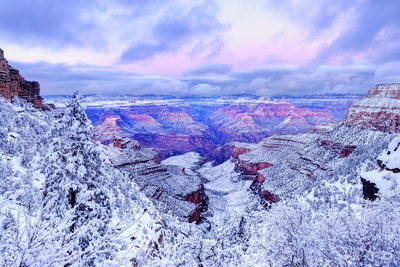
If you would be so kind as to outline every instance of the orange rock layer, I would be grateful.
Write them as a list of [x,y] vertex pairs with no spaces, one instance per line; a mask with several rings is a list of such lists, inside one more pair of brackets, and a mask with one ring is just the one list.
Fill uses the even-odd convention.
[[40,86],[38,82],[34,81],[26,81],[19,73],[19,71],[13,68],[9,65],[7,60],[5,59],[3,50],[0,48],[0,95],[8,100],[12,100],[12,98],[17,97],[22,98],[31,103],[38,108],[45,109],[49,108],[43,104],[43,100],[40,94]]
[[347,113],[345,120],[345,124],[348,126],[357,126],[387,133],[394,133],[399,132],[400,128],[400,83],[394,83],[392,84],[380,84],[370,89],[370,90],[366,98],[352,106]]

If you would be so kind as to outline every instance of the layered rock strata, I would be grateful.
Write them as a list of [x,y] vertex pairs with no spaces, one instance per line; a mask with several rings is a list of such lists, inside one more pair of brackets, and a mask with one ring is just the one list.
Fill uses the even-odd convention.
[[367,96],[362,100],[351,107],[347,113],[344,121],[346,126],[356,126],[389,133],[395,133],[400,131],[400,83],[395,83],[391,84],[380,84],[370,89]]
[[202,218],[201,213],[206,210],[206,198],[200,177],[184,172],[181,167],[175,166],[166,166],[159,164],[157,153],[153,149],[142,148],[136,140],[120,138],[114,138],[113,143],[109,144],[111,158],[115,167],[128,174],[139,186],[142,192],[154,202],[160,211],[167,213],[171,213],[181,218],[190,222],[201,222]]
[[6,99],[11,100],[15,97],[23,98],[28,102],[33,104],[33,106],[43,109],[48,109],[48,107],[43,104],[43,100],[40,94],[40,86],[38,82],[34,81],[27,81],[20,75],[19,71],[11,67],[8,63],[4,56],[4,51],[0,48],[0,95]]
[[[294,133],[304,132],[317,125],[331,123],[337,123],[335,119],[327,110],[321,109],[300,108],[292,104],[281,102],[252,100],[252,102],[241,102],[233,104],[227,104],[223,103],[215,105],[213,103],[197,105],[180,105],[176,106],[172,103],[155,104],[149,103],[132,103],[128,106],[117,108],[87,108],[88,115],[95,125],[95,138],[103,143],[110,143],[112,139],[111,132],[118,132],[122,136],[129,136],[138,141],[144,146],[155,148],[163,159],[168,157],[195,151],[210,160],[214,160],[213,155],[220,156],[213,151],[230,142],[248,142],[255,143],[273,134]],[[222,163],[227,157],[215,158],[218,163]],[[229,158],[229,148],[225,146],[224,151]],[[107,117],[112,117],[114,124],[110,123]],[[116,129],[111,129],[111,124]]]

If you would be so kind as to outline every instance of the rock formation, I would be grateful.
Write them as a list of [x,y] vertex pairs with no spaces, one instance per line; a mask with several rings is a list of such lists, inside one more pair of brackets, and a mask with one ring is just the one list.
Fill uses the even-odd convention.
[[353,105],[349,110],[344,121],[346,126],[357,126],[361,127],[389,133],[395,133],[400,131],[400,83],[394,83],[392,84],[380,84],[370,89],[367,96],[359,102]]
[[209,155],[207,157],[208,160],[213,161],[213,165],[218,165],[228,160],[232,157],[234,159],[238,159],[239,155],[246,153],[250,151],[256,147],[256,144],[246,143],[235,142],[231,142],[222,146],[215,150]]
[[178,166],[168,166],[159,164],[157,154],[153,149],[143,148],[135,140],[116,137],[109,146],[110,150],[111,158],[115,167],[126,173],[138,184],[142,192],[154,202],[160,211],[168,213],[169,212],[181,218],[190,222],[201,222],[203,218],[201,214],[207,210],[207,199],[199,176],[189,173],[182,172],[182,167]]
[[[359,166],[366,161],[375,159],[378,152],[388,145],[393,126],[387,127],[374,120],[375,112],[386,118],[395,118],[397,114],[394,102],[399,94],[400,87],[380,85],[371,90],[366,98],[359,103],[354,104],[348,113],[345,121],[336,125],[326,125],[311,127],[305,132],[298,134],[289,134],[273,135],[256,144],[233,142],[226,144],[215,151],[211,156],[221,165],[213,166],[209,163],[198,169],[192,166],[201,166],[195,152],[163,160],[163,165],[155,164],[149,155],[141,159],[137,156],[147,149],[137,149],[136,156],[116,166],[131,173],[138,172],[138,183],[146,194],[162,207],[192,222],[199,222],[203,220],[203,216],[212,215],[208,220],[223,220],[223,214],[229,211],[240,213],[252,208],[255,202],[259,201],[266,206],[281,199],[286,199],[313,192],[315,201],[320,201],[318,197],[323,196],[327,189],[323,184],[359,184],[359,172],[354,166]],[[233,114],[240,119],[240,123],[254,125],[256,121],[260,125],[261,118],[275,118],[281,116],[287,116],[286,111],[289,107],[277,106],[275,110],[283,109],[277,113],[269,112],[249,112],[249,107],[241,107],[237,110],[228,108],[224,109],[225,114]],[[322,116],[303,109],[276,125],[292,125],[294,130],[306,120],[308,127]],[[184,118],[190,124],[195,121],[188,118],[190,112],[177,112],[178,115],[163,115],[164,119],[170,122],[170,127],[178,127],[176,117]],[[391,165],[380,156],[378,163],[380,167],[397,175],[400,171],[400,167]],[[367,175],[363,175],[363,184],[378,183]],[[373,109],[364,104],[371,100],[374,104]],[[358,194],[352,191],[338,197],[348,198],[348,194]],[[301,118],[295,123],[289,122],[296,117]],[[115,147],[122,148],[121,144],[113,142]],[[357,117],[362,118],[362,123],[358,123]],[[151,116],[158,121],[162,121],[156,116]],[[258,105],[262,110],[268,107]],[[220,114],[223,120],[229,119]],[[371,191],[367,188],[364,193]],[[288,105],[286,102],[279,105]],[[239,125],[234,123],[234,128]]]
[[11,67],[8,63],[4,56],[4,51],[0,48],[0,94],[5,98],[11,101],[13,97],[17,97],[25,99],[27,102],[32,103],[35,107],[43,109],[48,109],[48,107],[43,104],[43,100],[40,94],[40,86],[38,82],[34,81],[26,81],[19,73],[19,71]]
[[275,134],[299,133],[307,130],[317,125],[325,123],[336,123],[335,119],[330,113],[325,110],[313,110],[306,108],[300,108],[292,104],[283,102],[257,102],[255,103],[239,103],[227,106],[219,109],[211,115],[214,127],[221,133],[221,137],[228,142],[234,141],[243,142],[258,142],[268,136]]

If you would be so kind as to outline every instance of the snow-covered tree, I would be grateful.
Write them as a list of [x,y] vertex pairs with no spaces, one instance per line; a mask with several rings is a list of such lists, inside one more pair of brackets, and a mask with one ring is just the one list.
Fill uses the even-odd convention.
[[43,202],[44,208],[44,216],[52,226],[58,228],[62,227],[62,247],[69,247],[67,253],[71,255],[70,263],[81,262],[86,265],[95,265],[95,263],[111,257],[109,251],[104,250],[105,240],[109,231],[109,224],[112,218],[111,195],[109,188],[110,180],[108,173],[104,148],[91,140],[92,134],[92,126],[79,102],[79,95],[75,94],[67,106],[62,117],[56,122],[51,132],[50,152],[46,159],[46,166],[44,166],[44,173],[46,177]]

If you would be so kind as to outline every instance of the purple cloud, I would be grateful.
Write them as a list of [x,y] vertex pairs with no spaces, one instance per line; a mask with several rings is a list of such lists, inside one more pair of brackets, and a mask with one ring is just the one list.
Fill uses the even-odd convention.
[[232,65],[217,63],[205,63],[200,65],[195,68],[190,70],[183,73],[183,76],[193,76],[212,75],[221,75],[229,73],[232,69]]

